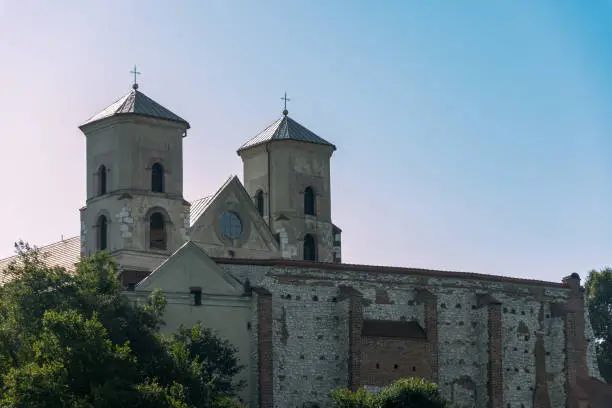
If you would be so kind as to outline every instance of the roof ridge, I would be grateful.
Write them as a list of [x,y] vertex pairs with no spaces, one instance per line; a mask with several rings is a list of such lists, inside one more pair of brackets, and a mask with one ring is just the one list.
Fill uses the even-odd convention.
[[253,137],[244,143],[243,144],[239,149],[239,151],[244,148],[249,146],[247,146],[250,142],[258,137],[263,134],[267,132],[276,125],[277,129],[279,125],[282,120],[283,122],[284,116],[283,116],[275,120],[274,120],[274,121],[264,128]]
[[[108,109],[112,106],[119,103],[121,101],[126,99],[130,94],[131,93],[127,93],[118,98],[112,103],[105,108],[103,108],[100,112],[89,117],[85,122],[85,124],[89,123],[94,121],[94,117],[95,118]],[[120,104],[123,105],[123,104],[124,103]]]
[[211,197],[213,195],[211,194],[203,196],[202,196],[198,198],[191,201],[190,202],[190,203],[194,203],[194,202],[203,200]]

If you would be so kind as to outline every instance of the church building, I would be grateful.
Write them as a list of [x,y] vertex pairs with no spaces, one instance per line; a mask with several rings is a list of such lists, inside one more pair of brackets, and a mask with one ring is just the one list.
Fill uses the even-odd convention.
[[[293,119],[285,109],[282,115],[236,150],[243,165],[243,177],[232,176],[208,196],[188,200],[183,193],[183,140],[190,135],[189,122],[142,93],[135,84],[132,90],[79,127],[86,139],[86,203],[80,210],[80,235],[41,248],[48,263],[73,270],[80,257],[105,249],[117,260],[127,297],[143,303],[154,289],[161,288],[168,300],[165,331],[200,322],[237,346],[247,385],[240,396],[253,408],[301,408],[305,406],[330,407],[330,390],[340,387],[378,389],[401,377],[419,376],[438,383],[444,395],[458,408],[602,408],[612,400],[611,388],[602,382],[595,359],[595,343],[578,274],[573,274],[557,283],[469,273],[342,263],[341,228],[333,223],[331,203],[331,159],[337,147]],[[12,261],[14,257],[0,261],[0,272]]]

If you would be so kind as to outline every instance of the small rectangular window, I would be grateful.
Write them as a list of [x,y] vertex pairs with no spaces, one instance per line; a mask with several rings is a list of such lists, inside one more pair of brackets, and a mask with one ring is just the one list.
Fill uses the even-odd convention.
[[197,306],[201,306],[202,302],[202,294],[201,290],[197,289],[192,289],[191,292],[192,295],[194,300],[194,305]]
[[134,283],[128,283],[127,286],[127,291],[135,291],[135,288],[136,284]]

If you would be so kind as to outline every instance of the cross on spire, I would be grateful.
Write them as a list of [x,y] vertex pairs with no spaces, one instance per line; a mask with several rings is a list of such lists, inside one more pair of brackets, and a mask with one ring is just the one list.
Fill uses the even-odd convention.
[[283,115],[287,116],[288,114],[287,106],[287,102],[291,100],[287,98],[287,94],[285,91],[284,95],[285,96],[280,99],[284,101],[284,106]]
[[132,87],[136,90],[137,88],[138,90],[137,75],[141,75],[141,73],[137,71],[137,69],[136,64],[131,72],[130,70],[130,73],[134,75],[134,82]]

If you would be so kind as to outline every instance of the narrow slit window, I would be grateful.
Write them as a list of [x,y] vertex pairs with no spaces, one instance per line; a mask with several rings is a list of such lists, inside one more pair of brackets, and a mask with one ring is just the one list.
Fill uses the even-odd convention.
[[104,215],[100,215],[98,219],[98,250],[106,250],[108,245],[108,223],[107,219]]
[[164,170],[163,166],[159,163],[154,163],[151,169],[151,175],[152,191],[160,193],[164,192]]
[[98,195],[103,195],[107,193],[107,169],[105,165],[101,165],[98,170]]
[[255,196],[255,205],[260,216],[264,216],[264,199],[263,192],[262,190],[258,190]]
[[304,191],[304,214],[309,215],[316,215],[315,196],[314,191],[311,187],[307,187]]

